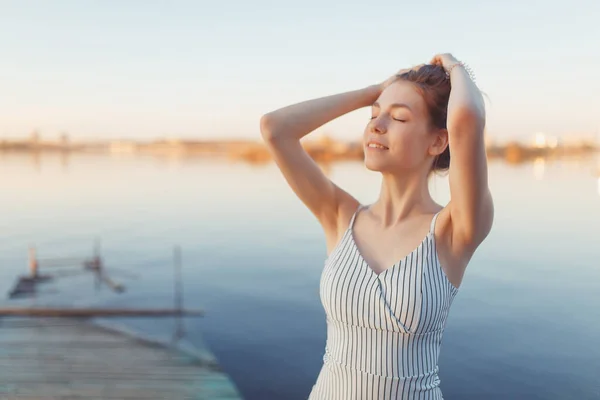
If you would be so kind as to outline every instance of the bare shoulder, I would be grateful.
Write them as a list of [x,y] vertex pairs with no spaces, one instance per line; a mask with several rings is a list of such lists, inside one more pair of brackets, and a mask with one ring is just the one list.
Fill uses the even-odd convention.
[[455,287],[459,287],[461,283],[466,269],[472,257],[477,249],[485,239],[489,232],[489,228],[473,240],[464,240],[460,233],[459,227],[454,226],[450,210],[450,204],[449,204],[441,210],[436,221],[434,233],[438,258],[442,268],[449,280]]

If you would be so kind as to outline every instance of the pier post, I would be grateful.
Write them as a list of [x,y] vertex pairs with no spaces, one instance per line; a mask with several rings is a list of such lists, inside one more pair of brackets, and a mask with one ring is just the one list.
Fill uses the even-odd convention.
[[177,311],[176,326],[174,334],[174,340],[176,341],[180,339],[184,336],[184,329],[182,317],[183,309],[183,293],[181,263],[181,249],[179,246],[175,246],[174,251],[174,290],[175,310]]
[[34,279],[39,277],[38,276],[39,268],[39,264],[37,260],[36,255],[35,247],[31,246],[29,249],[29,263],[30,277]]

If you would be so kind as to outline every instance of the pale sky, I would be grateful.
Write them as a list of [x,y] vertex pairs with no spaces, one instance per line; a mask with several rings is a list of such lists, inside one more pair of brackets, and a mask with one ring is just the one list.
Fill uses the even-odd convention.
[[[295,102],[355,89],[383,80],[399,69],[429,61],[435,53],[450,52],[471,66],[481,89],[488,95],[488,132],[499,139],[527,138],[540,131],[555,135],[593,134],[600,129],[600,0],[542,1],[523,0],[493,1],[474,0],[386,1],[286,1],[246,0],[242,1],[24,0],[0,0],[0,137],[24,136],[37,128],[43,137],[52,138],[65,131],[75,138],[123,138],[152,139],[164,137],[205,138],[259,138],[259,117],[264,113]],[[351,140],[359,138],[369,117],[367,108],[341,118],[324,128],[334,136]]]

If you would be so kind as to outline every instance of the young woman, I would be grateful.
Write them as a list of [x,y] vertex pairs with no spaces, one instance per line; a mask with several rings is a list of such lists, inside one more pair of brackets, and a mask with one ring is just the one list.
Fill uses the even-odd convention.
[[[379,85],[295,104],[264,115],[261,120],[261,132],[277,164],[291,188],[316,217],[324,229],[328,257],[321,276],[320,295],[327,317],[327,339],[322,369],[310,394],[310,400],[393,399],[442,399],[437,363],[448,312],[459,287],[469,260],[490,231],[493,219],[493,203],[488,185],[487,166],[484,139],[485,112],[483,99],[466,66],[449,54],[436,55],[429,64],[401,71]],[[371,117],[364,132],[364,162],[367,168],[381,173],[382,181],[379,199],[370,205],[362,205],[351,195],[330,181],[302,148],[300,139],[320,126],[346,113],[367,106],[371,106]],[[437,205],[429,193],[428,180],[432,172],[448,169],[451,200],[444,206]]]

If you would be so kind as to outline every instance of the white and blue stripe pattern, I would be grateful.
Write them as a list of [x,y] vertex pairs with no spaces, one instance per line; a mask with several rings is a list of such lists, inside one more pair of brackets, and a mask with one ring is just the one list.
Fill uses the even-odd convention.
[[444,328],[452,301],[458,291],[450,282],[441,268],[436,251],[433,230],[438,214],[433,217],[429,232],[417,248],[400,261],[380,274],[376,274],[363,259],[353,238],[352,229],[357,214],[362,206],[355,213],[343,237],[327,259],[321,276],[320,295],[327,318],[327,339],[322,368],[308,400],[362,400],[383,399],[419,400],[442,399],[438,374],[438,360]]

